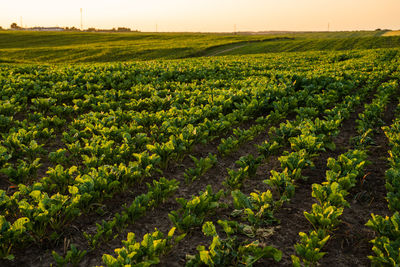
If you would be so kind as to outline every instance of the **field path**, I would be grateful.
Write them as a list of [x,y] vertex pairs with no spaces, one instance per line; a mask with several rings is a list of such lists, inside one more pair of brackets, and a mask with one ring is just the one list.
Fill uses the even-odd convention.
[[242,44],[240,45],[239,45],[226,49],[220,51],[214,52],[211,54],[207,55],[207,57],[210,57],[219,55],[224,53],[227,52],[241,48],[247,45],[248,44]]

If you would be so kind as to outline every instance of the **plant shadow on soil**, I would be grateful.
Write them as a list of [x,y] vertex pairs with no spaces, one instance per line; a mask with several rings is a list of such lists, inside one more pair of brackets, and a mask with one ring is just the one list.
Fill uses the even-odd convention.
[[[357,185],[350,192],[346,199],[350,202],[350,208],[345,208],[341,219],[342,223],[338,227],[322,250],[327,253],[319,263],[323,266],[369,266],[370,262],[367,256],[372,254],[372,246],[369,241],[375,237],[375,233],[364,224],[371,218],[371,213],[387,216],[389,212],[386,200],[385,177],[385,172],[388,168],[387,160],[389,147],[384,132],[380,128],[374,138],[375,144],[368,149],[368,160],[371,164],[366,167],[365,175]],[[302,174],[308,176],[308,180],[297,186],[295,197],[278,212],[277,217],[281,222],[280,226],[266,243],[275,246],[283,251],[282,261],[278,263],[268,260],[258,262],[255,266],[292,266],[291,255],[295,255],[294,245],[299,241],[299,232],[307,233],[313,228],[304,215],[304,211],[309,211],[316,200],[311,197],[312,190],[311,186],[314,182],[319,184],[325,181],[326,163],[329,157],[337,158],[341,154],[352,148],[350,140],[356,133],[355,127],[357,115],[364,110],[360,107],[344,123],[339,135],[334,139],[337,149],[333,151],[322,154],[315,163],[315,168],[307,170]],[[386,125],[390,125],[393,119],[393,111],[398,103],[391,102],[388,106],[384,118]]]
[[[345,210],[341,218],[343,222],[324,248],[327,253],[321,261],[322,266],[369,266],[369,261],[366,256],[371,254],[371,245],[368,241],[374,238],[374,233],[364,225],[370,217],[370,213],[385,215],[389,213],[385,199],[386,193],[384,185],[384,173],[388,166],[386,158],[389,147],[383,132],[380,130],[375,136],[376,144],[369,149],[369,160],[373,163],[367,167],[365,178],[362,183],[351,191],[349,196],[351,208]],[[204,185],[210,184],[215,192],[224,188],[222,182],[226,176],[226,168],[233,168],[236,160],[245,155],[252,154],[257,155],[256,144],[260,144],[267,138],[266,134],[261,134],[234,153],[218,160],[218,164],[204,176],[190,184],[186,185],[183,178],[184,170],[194,164],[187,156],[182,163],[164,172],[163,176],[169,179],[178,179],[181,183],[181,188],[174,196],[130,225],[113,240],[101,245],[97,250],[88,253],[79,266],[93,266],[102,264],[101,257],[104,253],[114,254],[113,249],[121,246],[121,240],[125,240],[128,232],[134,232],[138,240],[141,240],[144,234],[154,231],[155,226],[165,234],[173,226],[168,217],[169,212],[180,208],[174,198],[181,197],[187,199],[205,189]],[[316,201],[311,196],[311,184],[316,183],[321,183],[325,180],[326,162],[329,157],[336,157],[351,148],[350,140],[355,134],[355,121],[358,115],[364,109],[360,107],[344,122],[339,135],[334,139],[337,149],[323,153],[316,159],[314,168],[306,169],[303,173],[308,179],[297,184],[295,196],[290,203],[286,203],[276,214],[276,218],[280,220],[280,224],[269,229],[274,233],[259,241],[273,246],[283,251],[283,257],[281,262],[277,263],[267,259],[260,260],[255,266],[291,266],[290,255],[295,254],[294,245],[299,239],[299,231],[308,232],[312,227],[304,216],[304,211],[309,211]],[[186,255],[193,255],[197,253],[196,246],[201,245],[208,247],[211,239],[204,236],[200,229],[190,233],[168,254],[161,258],[160,266],[184,266],[186,259]],[[79,219],[66,230],[64,242],[68,240],[79,247],[86,248],[88,243],[82,236],[82,231],[94,232],[96,228],[91,215]],[[271,169],[279,170],[280,164],[277,157],[271,157],[268,162],[260,166],[255,177],[247,181],[242,192],[248,194],[255,190],[263,191],[267,187],[262,183],[268,176]],[[145,192],[145,186],[142,184],[126,194],[122,194],[106,203],[107,213],[94,219],[111,219],[116,210],[121,210],[120,203],[130,203],[139,192]],[[24,257],[32,258],[23,262],[32,266],[47,266],[54,262],[50,253],[44,248],[28,248]],[[196,146],[192,154],[201,157],[207,156],[208,152],[217,153],[218,139],[203,145]],[[232,209],[219,210],[217,214],[205,220],[231,220],[230,214]],[[390,103],[385,116],[386,125],[390,124],[393,118],[393,111],[396,103]],[[62,254],[62,239],[56,246],[56,251]],[[21,262],[16,262],[8,266],[18,266]],[[229,196],[223,200],[229,202]],[[38,251],[42,251],[43,255],[38,255]],[[5,266],[1,261],[0,266]]]

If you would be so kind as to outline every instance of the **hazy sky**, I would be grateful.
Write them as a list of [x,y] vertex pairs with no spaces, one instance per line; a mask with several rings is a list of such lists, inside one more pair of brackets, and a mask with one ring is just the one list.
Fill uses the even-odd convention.
[[400,0],[79,0],[0,0],[0,26],[7,29],[13,21],[19,24],[22,16],[22,26],[71,26],[80,27],[80,8],[83,8],[83,27],[109,28],[121,26],[144,31],[155,31],[157,24],[159,31],[233,31],[236,23],[238,31],[250,30],[254,31],[269,30],[327,30],[329,22],[331,30],[372,30],[380,28],[400,29]]

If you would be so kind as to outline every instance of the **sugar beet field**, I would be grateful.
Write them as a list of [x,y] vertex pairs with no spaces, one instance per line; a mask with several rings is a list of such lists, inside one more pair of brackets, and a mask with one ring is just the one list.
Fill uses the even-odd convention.
[[0,72],[0,266],[269,266],[398,266],[400,262],[400,107],[399,103],[400,55],[398,48],[331,52],[279,53],[273,54],[138,62],[65,65],[23,65],[1,64]]

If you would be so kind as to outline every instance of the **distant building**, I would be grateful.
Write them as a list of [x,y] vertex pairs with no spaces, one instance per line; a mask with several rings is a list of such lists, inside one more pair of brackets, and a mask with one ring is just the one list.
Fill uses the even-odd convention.
[[26,30],[37,31],[63,31],[66,29],[59,27],[33,27]]

